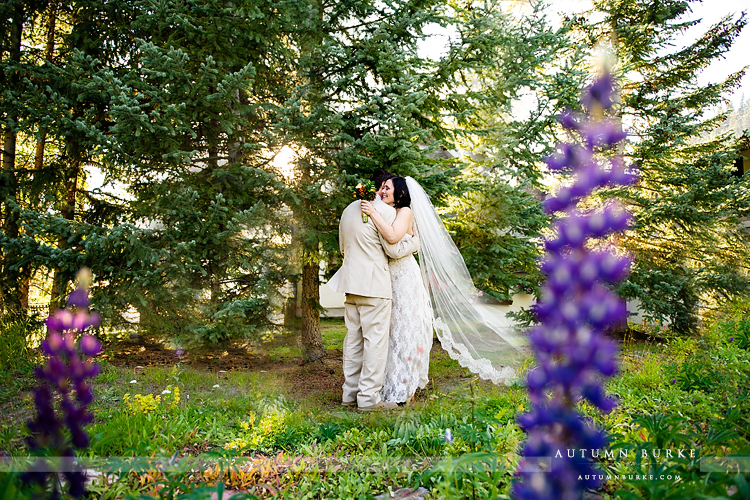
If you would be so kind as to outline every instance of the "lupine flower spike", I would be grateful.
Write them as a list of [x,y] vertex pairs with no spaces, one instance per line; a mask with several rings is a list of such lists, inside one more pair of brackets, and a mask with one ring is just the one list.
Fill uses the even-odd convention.
[[624,320],[627,314],[624,302],[610,291],[610,285],[622,279],[629,270],[630,260],[609,251],[593,251],[586,247],[587,238],[601,238],[611,233],[624,230],[630,222],[630,215],[614,202],[587,212],[578,211],[576,203],[600,186],[634,183],[636,176],[629,172],[618,155],[605,159],[606,151],[613,148],[626,137],[618,120],[605,116],[616,100],[613,76],[607,71],[583,92],[582,103],[589,113],[580,115],[567,111],[558,118],[565,128],[580,135],[583,143],[558,145],[558,152],[545,160],[551,169],[573,171],[576,180],[544,203],[547,213],[564,212],[555,227],[556,237],[545,242],[547,252],[541,266],[548,279],[535,311],[541,323],[529,335],[538,365],[528,373],[527,382],[532,409],[517,419],[527,435],[512,492],[516,500],[579,500],[585,489],[596,489],[599,485],[590,451],[604,448],[607,442],[605,435],[576,412],[576,405],[584,399],[605,413],[611,411],[616,404],[602,389],[601,380],[617,372],[616,345],[603,334],[607,328]]
[[[85,331],[100,324],[98,315],[89,313],[88,289],[91,279],[88,269],[83,269],[78,276],[78,288],[69,295],[66,308],[57,311],[46,320],[48,335],[40,346],[47,357],[46,364],[38,368],[36,374],[39,384],[34,390],[36,417],[27,423],[31,436],[28,440],[29,449],[43,455],[59,457],[64,460],[63,474],[67,481],[68,494],[76,499],[84,496],[85,475],[80,467],[75,464],[75,451],[88,447],[89,439],[83,427],[94,418],[87,410],[87,406],[93,401],[93,395],[87,379],[95,377],[99,371],[99,366],[91,361],[101,350],[101,343]],[[39,469],[25,473],[22,477],[24,482],[42,492],[51,491],[50,498],[59,498],[60,494],[57,488],[57,475],[41,471],[46,469],[45,464],[39,461]],[[52,480],[51,490],[48,490],[48,482]]]

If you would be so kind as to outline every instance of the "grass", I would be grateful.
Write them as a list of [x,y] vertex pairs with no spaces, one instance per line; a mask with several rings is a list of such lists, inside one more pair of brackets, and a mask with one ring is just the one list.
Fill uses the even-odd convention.
[[[220,483],[265,498],[361,498],[407,486],[424,486],[432,491],[432,498],[506,498],[524,435],[514,420],[530,406],[523,386],[499,387],[477,379],[436,345],[431,354],[431,385],[417,394],[416,403],[397,413],[365,414],[342,410],[337,404],[340,397],[340,351],[345,333],[342,320],[328,319],[322,322],[324,346],[332,353],[325,363],[300,366],[294,336],[288,333],[258,348],[266,357],[266,364],[254,370],[229,370],[223,379],[216,370],[175,363],[171,366],[150,366],[137,375],[134,369],[105,363],[94,383],[96,398],[92,408],[97,419],[88,428],[92,441],[88,456],[120,457],[135,456],[167,459],[175,453],[188,465],[190,457],[227,456],[235,469],[202,466],[200,474],[189,469],[171,475],[155,471],[102,479],[92,487],[97,498],[125,499],[127,495],[158,495],[159,488],[178,480],[182,491],[195,493],[194,498],[209,498],[207,491],[195,488]],[[614,445],[638,449],[653,446],[695,447],[704,455],[750,452],[750,397],[750,352],[731,340],[734,331],[723,326],[712,329],[701,339],[677,339],[654,345],[630,342],[623,349],[620,374],[609,382],[608,391],[618,397],[620,405],[606,416],[583,404],[582,411],[610,432]],[[0,429],[0,452],[23,453],[24,420],[33,412],[27,384],[10,385],[10,393],[0,406],[4,424]],[[696,491],[714,493],[729,487],[721,477],[702,475],[689,465],[671,464],[684,472],[680,488],[688,488],[685,498],[697,498]],[[603,489],[604,498],[646,498],[658,485],[611,481]],[[171,398],[176,386],[180,391],[179,403],[169,408],[163,401],[154,408],[128,407],[124,394]],[[601,463],[606,470],[644,468],[644,464]],[[446,442],[446,428],[452,430],[453,442]],[[669,492],[677,486],[665,484]]]
[[327,318],[321,321],[321,328],[324,347],[327,349],[341,349],[343,345],[343,341],[346,334],[346,328],[341,319],[337,318]]

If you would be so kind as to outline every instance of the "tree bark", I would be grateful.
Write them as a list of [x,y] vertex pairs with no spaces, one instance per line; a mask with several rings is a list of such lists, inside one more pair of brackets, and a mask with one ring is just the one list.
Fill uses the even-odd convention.
[[313,362],[322,359],[325,355],[325,350],[322,341],[320,326],[320,320],[319,269],[318,265],[307,263],[303,269],[302,304],[302,329],[301,333],[302,347],[302,354],[305,362]]
[[212,119],[208,121],[209,125],[209,133],[205,135],[207,144],[208,162],[207,160],[208,165],[212,171],[218,167],[218,160],[219,150],[217,142],[217,135],[215,131],[220,127],[218,120]]
[[[50,3],[50,11],[47,29],[47,38],[45,50],[45,61],[51,61],[54,54],[57,7],[57,2]],[[42,129],[36,145],[34,168],[38,170],[43,167],[44,157],[44,152],[46,141],[46,132]]]
[[[233,133],[228,135],[227,139],[228,149],[229,165],[235,165],[242,161],[243,155],[242,145],[245,141],[243,132],[242,131],[243,128],[240,124]],[[229,101],[228,106],[235,115],[239,116],[239,109],[244,103],[245,99],[243,94],[241,94],[238,88],[234,93],[234,101]]]
[[[8,189],[3,205],[4,212],[3,229],[5,236],[11,239],[17,239],[19,235],[19,214],[12,209],[11,202],[17,201],[17,181],[15,169],[17,138],[17,131],[13,128],[18,116],[11,109],[6,117],[11,125],[4,128],[3,132],[2,155],[2,167]],[[25,313],[19,292],[18,279],[20,274],[18,270],[9,270],[19,256],[12,251],[4,251],[0,254],[2,273],[0,295],[4,310],[20,313]],[[10,47],[8,51],[8,59],[13,63],[20,63],[23,25],[24,18],[21,7],[17,6],[12,19],[10,29]],[[10,75],[11,89],[20,82],[20,77],[17,70]]]
[[[54,54],[55,40],[56,19],[58,6],[58,2],[54,2],[49,5],[49,16],[47,24],[47,38],[44,56],[45,61],[51,61]],[[29,266],[18,276],[18,297],[21,310],[27,313],[29,305],[29,293],[32,271]],[[42,170],[44,163],[44,153],[46,142],[46,132],[41,130],[36,144],[34,160],[34,170]]]
[[[320,328],[319,293],[320,282],[318,261],[310,262],[310,255],[316,255],[318,243],[313,243],[314,247],[309,247],[310,243],[301,242],[304,265],[303,270],[302,293],[302,340],[303,358],[307,361],[316,361],[322,358],[325,353],[322,342],[322,336]],[[322,2],[317,1],[316,27],[312,31],[312,35],[308,41],[309,45],[302,50],[311,53],[322,40],[321,32],[323,21],[323,13]],[[311,101],[318,100],[323,83],[319,71],[309,71],[308,75],[311,91],[316,97],[310,97]],[[300,185],[302,193],[312,181],[310,167],[303,162],[297,165],[297,171],[301,178]],[[303,202],[303,207],[311,201]],[[309,212],[308,208],[302,209]],[[308,250],[303,249],[307,246]]]

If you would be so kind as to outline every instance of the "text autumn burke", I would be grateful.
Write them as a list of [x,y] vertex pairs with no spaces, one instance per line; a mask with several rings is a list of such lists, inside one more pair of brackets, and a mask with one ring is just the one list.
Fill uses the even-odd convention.
[[[566,450],[558,450],[553,458],[563,458],[563,453],[567,453],[567,458],[601,458],[615,460],[631,458],[635,458],[639,452],[635,450],[622,450],[615,451],[611,450],[589,449],[568,449]],[[639,451],[642,458],[695,458],[696,449],[643,449]]]

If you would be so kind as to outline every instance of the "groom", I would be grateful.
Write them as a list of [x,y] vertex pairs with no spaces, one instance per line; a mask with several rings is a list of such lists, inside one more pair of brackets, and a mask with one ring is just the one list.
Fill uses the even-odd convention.
[[[335,291],[345,293],[345,320],[347,331],[343,346],[343,369],[345,377],[342,399],[343,406],[356,406],[362,411],[397,408],[397,404],[382,402],[380,396],[388,354],[391,308],[391,283],[387,256],[396,259],[417,252],[419,245],[418,238],[408,238],[394,245],[387,243],[378,231],[371,219],[366,223],[362,222],[360,200],[351,203],[342,214],[339,227],[340,249],[344,257],[343,265],[329,282],[329,286]],[[377,198],[371,203],[389,225],[396,219],[396,210]],[[370,177],[377,188],[394,175],[381,169]]]

